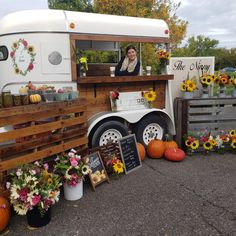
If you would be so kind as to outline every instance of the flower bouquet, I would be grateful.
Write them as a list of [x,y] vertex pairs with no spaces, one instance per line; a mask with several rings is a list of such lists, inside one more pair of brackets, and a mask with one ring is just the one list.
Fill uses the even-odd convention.
[[64,195],[67,200],[76,200],[81,198],[83,194],[82,190],[83,188],[83,177],[89,173],[90,169],[88,165],[84,164],[82,160],[80,155],[77,154],[76,150],[72,149],[71,149],[69,153],[57,157],[55,161],[56,161],[55,168],[56,172],[62,177],[64,190]]
[[[50,207],[59,201],[60,189],[61,184],[59,176],[53,173],[50,173],[48,169],[48,164],[42,164],[38,162],[23,165],[20,169],[19,167],[16,172],[11,174],[12,178],[11,183],[7,183],[7,187],[10,188],[10,201],[13,206],[14,210],[20,215],[27,215],[29,225],[35,227],[39,227],[49,223],[50,219],[48,215],[50,211]],[[38,215],[36,222],[31,222],[33,213]],[[48,220],[45,221],[44,216],[47,216]]]
[[157,96],[155,90],[154,92],[152,88],[149,88],[149,90],[144,92],[142,92],[142,96],[144,97],[148,104],[148,107],[151,108],[153,107],[153,104],[152,104],[156,99]]
[[202,86],[202,98],[208,98],[209,96],[209,90],[210,84],[211,86],[216,79],[215,75],[211,75],[205,74],[200,77],[200,82]]
[[162,74],[166,74],[166,67],[170,58],[170,52],[166,51],[162,49],[160,49],[157,53],[157,57],[159,61],[160,69],[160,73]]
[[181,91],[184,92],[184,98],[193,98],[193,93],[197,88],[196,78],[194,77],[191,79],[187,78],[186,80],[182,81],[181,85],[180,86]]
[[81,65],[80,66],[80,71],[82,76],[86,76],[86,71],[88,71],[87,57],[86,59],[86,57],[82,57],[78,59],[77,64]]
[[119,92],[117,91],[111,91],[110,94],[111,107],[112,111],[115,111],[113,112],[117,111],[117,101],[119,98]]
[[106,169],[109,174],[115,178],[118,178],[120,174],[122,174],[124,171],[124,166],[120,159],[118,158],[114,155],[115,156],[110,157],[106,160],[104,164],[105,164]]

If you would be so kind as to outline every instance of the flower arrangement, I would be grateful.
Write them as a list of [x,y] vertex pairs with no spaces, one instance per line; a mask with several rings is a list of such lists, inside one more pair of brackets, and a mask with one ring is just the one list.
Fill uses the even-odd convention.
[[86,57],[82,57],[78,59],[77,64],[80,64],[80,68],[81,72],[85,74],[88,69],[87,58]]
[[118,176],[124,172],[124,166],[120,159],[115,156],[116,155],[111,155],[113,156],[109,156],[109,158],[107,158],[104,162],[107,172],[113,176],[115,178],[120,177]]
[[211,75],[205,74],[201,76],[200,79],[200,83],[201,83],[203,88],[206,88],[212,84],[214,84],[212,83],[216,80],[216,76],[215,75]]
[[210,133],[206,132],[201,132],[193,133],[189,135],[184,137],[185,141],[185,145],[187,149],[188,154],[192,154],[195,152],[201,152],[204,154],[209,154],[213,151],[215,151],[219,153],[225,153],[226,151],[230,151],[234,153],[236,153],[236,130],[231,130],[227,133],[222,132],[216,136],[212,136]]
[[160,68],[160,72],[161,74],[165,74],[166,72],[166,65],[167,65],[170,58],[170,52],[163,50],[165,49],[160,49],[157,53],[157,57],[159,61]]
[[48,164],[42,164],[38,162],[26,164],[19,168],[18,168],[16,172],[11,174],[12,175],[12,179],[11,183],[7,182],[7,186],[10,190],[10,201],[13,206],[15,211],[20,215],[24,215],[35,207],[37,206],[42,216],[53,204],[59,201],[60,189],[61,184],[59,176],[53,173],[50,173],[48,169]]
[[148,107],[151,108],[152,108],[152,104],[156,99],[157,95],[155,91],[154,92],[152,88],[149,88],[149,90],[144,92],[142,92],[142,95],[147,102],[148,103]]
[[87,175],[90,171],[90,169],[88,165],[84,164],[82,160],[80,155],[77,154],[76,150],[72,149],[68,153],[57,157],[55,161],[56,161],[55,168],[56,172],[62,177],[64,183],[68,184],[70,186],[75,186],[82,181],[83,177],[83,176]]
[[191,79],[189,79],[189,78],[183,81],[182,82],[180,86],[181,91],[184,92],[193,92],[197,89],[196,78],[194,77]]
[[110,94],[111,105],[112,111],[117,111],[117,101],[119,98],[119,92],[117,91],[111,91]]

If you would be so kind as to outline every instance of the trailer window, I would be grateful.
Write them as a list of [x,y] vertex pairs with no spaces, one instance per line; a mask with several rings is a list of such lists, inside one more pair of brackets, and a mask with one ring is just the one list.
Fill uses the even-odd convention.
[[0,61],[2,61],[7,60],[8,56],[8,50],[6,46],[0,46]]

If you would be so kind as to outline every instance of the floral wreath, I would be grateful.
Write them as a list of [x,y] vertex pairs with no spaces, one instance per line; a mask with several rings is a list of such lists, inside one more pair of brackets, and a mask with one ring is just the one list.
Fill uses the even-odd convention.
[[[14,69],[16,74],[19,74],[23,76],[26,76],[28,72],[29,72],[34,69],[34,64],[36,53],[34,53],[34,48],[31,44],[30,46],[27,41],[23,39],[19,39],[19,40],[13,43],[11,47],[12,51],[11,50],[10,57],[12,58],[13,64]],[[21,70],[16,62],[16,55],[15,57],[16,52],[19,48],[20,44],[22,44],[24,48],[23,49],[24,51],[25,49],[30,56],[30,61],[28,65],[26,70],[23,71]]]

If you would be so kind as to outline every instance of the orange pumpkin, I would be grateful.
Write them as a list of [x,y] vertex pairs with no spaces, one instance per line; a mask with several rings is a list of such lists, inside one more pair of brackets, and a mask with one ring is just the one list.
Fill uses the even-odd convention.
[[164,142],[166,150],[168,148],[178,148],[178,144],[173,140],[169,140],[171,141],[166,141]]
[[180,161],[184,160],[185,156],[185,152],[182,149],[178,148],[167,148],[165,151],[165,157],[167,160],[174,161]]
[[31,103],[37,103],[41,102],[41,96],[38,94],[34,94],[30,95],[30,99],[29,97]]
[[165,146],[163,141],[162,140],[154,139],[155,140],[151,140],[148,144],[147,149],[147,153],[149,157],[154,159],[159,158],[161,158],[163,155],[165,150]]
[[0,232],[4,230],[8,224],[10,219],[10,207],[8,202],[4,197],[0,196]]
[[146,155],[146,151],[144,147],[141,143],[137,143],[137,147],[140,158],[142,161],[144,160]]

